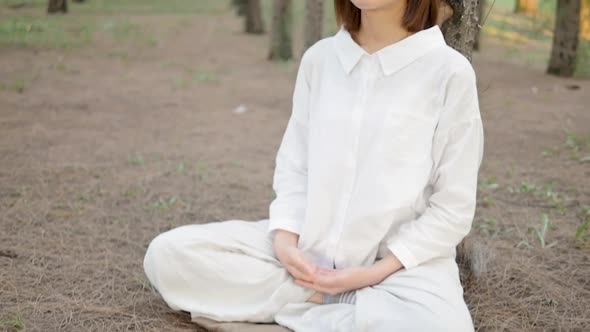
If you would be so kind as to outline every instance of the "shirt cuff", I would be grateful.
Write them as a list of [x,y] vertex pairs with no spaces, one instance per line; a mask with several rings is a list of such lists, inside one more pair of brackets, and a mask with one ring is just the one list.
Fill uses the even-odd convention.
[[399,241],[394,241],[387,245],[387,247],[396,257],[404,267],[406,269],[410,269],[418,265],[419,263],[415,256],[411,253],[410,249]]
[[272,234],[274,230],[281,229],[286,230],[299,235],[301,230],[300,231],[300,226],[298,221],[297,220],[289,219],[271,219],[268,224],[267,232]]

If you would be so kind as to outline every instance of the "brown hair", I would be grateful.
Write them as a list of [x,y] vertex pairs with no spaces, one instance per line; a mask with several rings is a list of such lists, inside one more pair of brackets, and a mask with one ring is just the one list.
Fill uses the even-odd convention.
[[[440,0],[399,0],[402,1],[407,1],[407,6],[402,21],[403,26],[410,32],[415,32],[432,27],[436,24],[440,4]],[[336,20],[339,25],[344,25],[349,31],[354,32],[359,30],[361,21],[361,10],[354,5],[350,0],[334,0],[334,7],[336,15]]]

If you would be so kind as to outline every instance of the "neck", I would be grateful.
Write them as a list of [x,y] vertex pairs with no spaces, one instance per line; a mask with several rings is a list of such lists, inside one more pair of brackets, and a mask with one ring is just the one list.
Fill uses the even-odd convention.
[[361,10],[361,22],[359,31],[353,36],[359,45],[363,47],[368,53],[373,53],[386,46],[394,43],[408,36],[410,32],[402,26],[402,20],[407,4],[404,0],[394,2],[392,5],[376,9],[366,10]]

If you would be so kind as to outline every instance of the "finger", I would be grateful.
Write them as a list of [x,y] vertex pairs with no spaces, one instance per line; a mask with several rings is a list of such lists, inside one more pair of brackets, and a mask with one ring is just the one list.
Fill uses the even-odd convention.
[[333,289],[319,286],[319,285],[302,280],[298,279],[295,279],[295,282],[300,285],[304,287],[312,289],[321,293],[330,294],[330,295],[334,295],[339,293],[339,289]]
[[295,267],[291,265],[288,265],[286,268],[291,275],[295,278],[304,279],[308,279],[307,275],[306,275],[300,271],[300,270]]
[[304,269],[305,272],[310,274],[314,274],[318,267],[315,263],[308,258],[302,253],[299,253],[301,254],[297,256],[297,260]]
[[307,276],[307,279],[311,280],[315,280],[316,276],[315,277],[315,272],[317,269],[316,265],[312,262],[310,261],[306,261],[305,257],[299,256],[294,260],[293,265],[300,271]]
[[288,265],[287,268],[287,269],[291,275],[295,278],[302,279],[307,281],[312,282],[314,279],[307,274],[300,271],[297,267],[292,265]]
[[316,284],[300,279],[295,279],[295,282],[301,286],[308,288],[313,289],[320,292],[323,292],[323,289]]

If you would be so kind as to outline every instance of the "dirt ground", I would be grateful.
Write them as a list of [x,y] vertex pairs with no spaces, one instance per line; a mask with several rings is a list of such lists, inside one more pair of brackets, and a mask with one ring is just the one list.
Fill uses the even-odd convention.
[[[241,33],[241,21],[227,12],[179,21],[167,15],[131,16],[130,20],[158,38],[158,44],[147,47],[132,42],[121,45],[99,35],[90,46],[66,50],[2,47],[0,58],[0,150],[0,329],[17,330],[23,324],[26,331],[141,330],[189,331],[200,330],[186,315],[172,312],[150,288],[141,268],[146,245],[158,233],[179,225],[232,219],[255,220],[267,217],[275,155],[288,118],[296,63],[278,65],[265,61],[269,36],[248,36]],[[506,57],[502,46],[484,36],[482,50],[474,56],[486,137],[476,220],[466,243],[473,254],[472,271],[464,274],[465,296],[479,331],[590,331],[590,241],[585,237],[575,240],[576,230],[590,214],[590,161],[590,94],[590,82],[545,76],[541,67],[519,65]],[[549,228],[542,232],[545,219]]]

